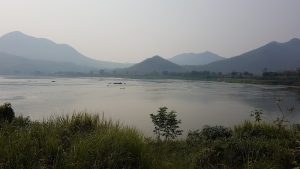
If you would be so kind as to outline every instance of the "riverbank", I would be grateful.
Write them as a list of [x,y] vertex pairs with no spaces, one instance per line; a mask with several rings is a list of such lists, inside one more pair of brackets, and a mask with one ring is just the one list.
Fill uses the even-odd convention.
[[0,169],[23,168],[70,168],[74,169],[93,168],[108,169],[119,168],[134,169],[139,168],[148,169],[177,169],[220,168],[243,169],[254,168],[258,169],[273,168],[277,169],[288,168],[293,168],[300,165],[300,126],[295,124],[282,127],[270,123],[256,122],[244,122],[231,128],[227,128],[220,126],[206,126],[201,129],[189,132],[187,138],[179,140],[159,141],[153,138],[147,138],[135,128],[123,126],[116,122],[103,119],[98,116],[83,113],[70,116],[58,117],[49,119],[41,122],[31,121],[29,118],[19,117],[14,118],[11,122],[2,122],[0,129]]

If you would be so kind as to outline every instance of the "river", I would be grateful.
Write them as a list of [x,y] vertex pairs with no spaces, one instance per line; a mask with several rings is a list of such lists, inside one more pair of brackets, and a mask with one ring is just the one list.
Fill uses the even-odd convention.
[[153,128],[149,114],[157,111],[159,107],[165,106],[178,112],[178,118],[182,120],[181,128],[185,131],[202,128],[205,125],[220,125],[231,126],[240,122],[251,119],[250,115],[252,110],[260,109],[264,112],[263,119],[267,121],[272,121],[279,113],[274,100],[279,97],[283,99],[283,107],[295,105],[295,111],[288,114],[288,119],[292,122],[299,122],[300,118],[300,105],[299,94],[290,90],[286,90],[286,86],[275,86],[225,83],[221,82],[190,81],[182,80],[142,80],[111,78],[78,78],[30,77],[26,78],[22,77],[0,77],[0,103],[11,102],[14,109],[17,115],[29,116],[32,120],[39,120],[46,119],[52,116],[71,114],[74,112],[83,112],[96,113],[102,115],[106,118],[112,119],[126,125],[133,126],[150,136]]

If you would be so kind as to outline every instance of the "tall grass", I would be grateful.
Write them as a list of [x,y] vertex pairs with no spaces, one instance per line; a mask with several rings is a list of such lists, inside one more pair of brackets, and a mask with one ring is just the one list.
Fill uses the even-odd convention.
[[186,139],[171,141],[160,141],[150,138],[146,138],[135,129],[124,126],[112,121],[103,119],[96,115],[92,115],[85,113],[81,113],[70,116],[66,116],[54,117],[40,122],[32,121],[24,117],[16,117],[10,122],[3,122],[0,126],[0,169],[40,169],[44,168],[59,169],[84,169],[88,168],[101,169],[191,169],[262,169],[271,168],[275,169],[294,168],[300,165],[300,125],[293,125],[282,128],[275,125],[262,122],[258,123],[246,121],[232,128],[228,128],[220,126],[205,126],[203,129],[190,132]]
[[299,130],[294,127],[290,126],[286,128],[280,128],[274,124],[262,123],[255,123],[247,121],[233,127],[233,134],[230,138],[204,141],[201,143],[202,147],[199,151],[199,153],[196,157],[194,162],[195,168],[224,168],[237,169],[241,168],[252,169],[260,168],[258,169],[269,168],[277,169],[290,168],[300,166],[300,154],[298,142],[300,138]]
[[151,168],[147,162],[149,161],[145,152],[145,145],[142,135],[132,128],[123,127],[116,123],[102,119],[101,118],[84,113],[82,114],[76,114],[70,117],[69,116],[53,118],[42,122],[29,122],[24,118],[18,118],[10,124],[4,124],[0,130],[0,168],[6,169],[33,168],[99,168],[103,169],[112,168]]

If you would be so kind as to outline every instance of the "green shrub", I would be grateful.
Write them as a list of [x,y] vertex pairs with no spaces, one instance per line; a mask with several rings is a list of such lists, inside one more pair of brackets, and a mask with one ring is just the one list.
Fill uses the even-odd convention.
[[0,106],[0,123],[6,122],[11,123],[15,116],[14,110],[12,108],[10,103],[4,103],[4,104]]
[[186,141],[188,144],[188,145],[192,146],[196,146],[202,143],[203,139],[203,138],[202,134],[200,130],[195,130],[193,131],[189,131],[187,136]]
[[218,139],[227,139],[231,137],[232,135],[232,130],[228,128],[221,126],[204,126],[202,130],[189,131],[186,141],[191,145],[194,145],[199,144],[204,141],[210,141]]
[[232,132],[231,129],[221,126],[204,126],[204,127],[201,132],[201,135],[207,140],[208,140],[225,139],[230,137],[232,136]]
[[226,141],[220,141],[220,140],[201,150],[198,155],[195,159],[195,168],[233,168],[231,169],[249,168],[249,164],[253,167],[256,164],[267,164],[273,168],[279,168],[277,169],[286,168],[290,168],[294,167],[295,156],[293,154],[289,149],[288,142],[281,141],[277,140],[268,140],[256,139],[252,140],[244,139],[246,140],[238,139],[234,138]]
[[276,125],[262,123],[262,124],[246,122],[242,124],[234,127],[232,138],[224,139],[217,139],[211,142],[207,143],[200,149],[199,149],[197,154],[194,158],[194,168],[228,168],[232,169],[255,168],[272,168],[276,169],[287,168],[292,168],[299,165],[299,157],[297,140],[300,138],[293,134],[294,132],[292,128],[280,129]]

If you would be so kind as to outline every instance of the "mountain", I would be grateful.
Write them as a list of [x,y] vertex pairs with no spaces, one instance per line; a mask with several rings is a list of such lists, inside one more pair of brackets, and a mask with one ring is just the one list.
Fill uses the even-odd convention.
[[0,52],[0,74],[23,74],[44,73],[67,72],[88,72],[93,69],[89,68],[91,67],[79,66],[75,64],[64,62],[59,62],[40,60],[34,60],[25,58],[18,56],[13,55]]
[[228,73],[234,71],[242,72],[246,71],[251,72],[256,74],[260,74],[265,68],[269,71],[279,71],[292,70],[300,68],[300,40],[296,38],[284,43],[274,42],[269,43],[261,47],[238,56],[223,60],[215,62],[202,66],[192,66],[186,67],[190,70],[194,70],[201,71],[206,70],[215,72],[219,72]]
[[208,52],[198,53],[185,53],[177,55],[169,59],[172,62],[179,65],[203,65],[211,63],[216,61],[223,60],[224,58],[218,55],[207,51]]
[[48,61],[61,62],[67,62],[83,66],[87,66],[99,69],[110,68],[117,68],[128,67],[131,65],[126,64],[116,63],[112,62],[100,61],[89,58],[80,53],[70,46],[66,44],[58,44],[50,40],[42,38],[37,38],[30,36],[26,35],[21,32],[16,31],[3,35],[0,39],[0,52],[7,53],[14,55],[23,57],[29,59],[35,59]]
[[147,59],[143,61],[128,68],[122,69],[123,72],[125,72],[133,74],[144,74],[153,73],[155,72],[160,73],[164,71],[173,72],[178,72],[183,71],[183,69],[182,67],[167,60],[159,56],[154,56],[152,57]]

